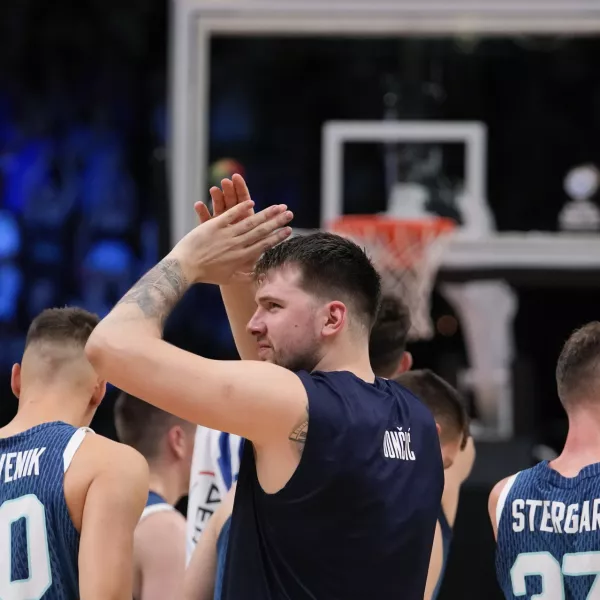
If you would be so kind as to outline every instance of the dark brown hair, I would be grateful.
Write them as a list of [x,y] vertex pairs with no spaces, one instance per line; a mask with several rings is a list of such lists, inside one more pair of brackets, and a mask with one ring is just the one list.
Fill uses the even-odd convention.
[[375,374],[381,377],[391,377],[397,372],[401,359],[406,348],[407,337],[410,327],[410,315],[407,307],[399,297],[387,294],[382,297],[381,305],[369,340],[369,353],[371,365]]
[[465,447],[469,434],[469,420],[464,401],[458,391],[443,379],[428,369],[404,372],[393,379],[409,390],[427,406],[442,429],[442,437],[446,439],[461,436],[461,448]]
[[325,232],[316,232],[310,234],[296,236],[265,252],[256,265],[255,272],[257,278],[275,269],[290,265],[297,266],[301,272],[303,289],[318,296],[342,301],[351,306],[360,320],[370,331],[375,321],[381,300],[381,284],[380,277],[370,260],[362,249],[352,241],[337,235]]
[[116,431],[120,441],[133,447],[149,461],[156,458],[159,454],[162,439],[171,427],[177,425],[193,427],[190,423],[151,405],[125,392],[121,392],[115,404],[114,410]]
[[75,307],[67,307],[63,308],[53,308],[44,310],[32,321],[26,337],[25,348],[33,343],[42,341],[59,342],[73,342],[83,348],[92,332],[100,320],[98,316],[83,309]]

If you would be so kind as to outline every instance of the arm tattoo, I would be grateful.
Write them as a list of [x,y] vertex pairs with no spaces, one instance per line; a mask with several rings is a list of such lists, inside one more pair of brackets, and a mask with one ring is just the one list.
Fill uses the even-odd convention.
[[157,321],[162,329],[167,317],[189,286],[179,263],[176,259],[164,259],[140,279],[117,304],[136,304],[141,310],[145,318]]
[[304,449],[304,446],[306,442],[307,433],[308,429],[308,406],[306,409],[306,415],[303,421],[293,430],[289,436],[289,440],[298,444],[298,449],[301,454]]

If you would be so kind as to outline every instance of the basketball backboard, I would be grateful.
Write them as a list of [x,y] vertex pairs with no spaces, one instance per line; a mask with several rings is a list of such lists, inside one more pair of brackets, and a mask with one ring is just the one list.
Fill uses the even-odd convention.
[[[555,33],[577,35],[600,33],[600,5],[594,1],[565,0],[521,2],[517,0],[424,0],[413,2],[408,0],[363,2],[359,0],[336,0],[332,2],[271,0],[177,0],[174,4],[172,108],[173,135],[171,156],[172,214],[171,224],[173,241],[180,239],[196,222],[192,207],[194,200],[205,197],[208,156],[208,123],[211,40],[216,36],[322,36],[427,36],[444,35],[467,40],[475,33],[489,36]],[[510,288],[500,284],[491,290],[487,286],[472,287],[482,280],[496,282],[507,277],[530,277],[538,273],[557,274],[562,278],[573,272],[600,275],[600,241],[597,236],[585,234],[560,234],[548,231],[484,231],[475,236],[473,231],[458,234],[444,255],[440,280],[468,282],[462,291],[448,289],[448,296],[462,295],[461,307],[473,306],[474,297],[484,298],[480,304],[484,328],[491,297],[504,302],[504,327],[498,337],[503,337],[501,352],[486,349],[488,358],[483,366],[485,380],[480,387],[484,397],[494,385],[503,389],[492,393],[503,398],[497,432],[504,437],[511,434],[510,400],[507,396],[510,385],[505,370],[513,345],[508,331],[514,308],[511,304]],[[467,151],[465,166],[465,188],[469,190],[468,200],[485,206],[485,143],[477,151]],[[336,167],[325,169],[321,205],[323,220],[339,211],[341,182],[331,176]],[[342,135],[339,125],[348,126],[347,133],[374,123],[332,124],[330,144],[338,144],[328,160],[339,161],[345,143],[354,143]],[[464,125],[463,140],[485,140],[485,129],[478,123],[453,122],[446,133]],[[384,140],[394,135],[394,123],[378,124]],[[426,135],[432,123],[420,123],[418,136]],[[482,353],[473,350],[472,354],[481,358]]]
[[172,4],[173,18],[171,65],[171,103],[172,129],[170,166],[172,199],[171,230],[173,241],[181,238],[195,223],[191,200],[205,196],[208,137],[208,119],[211,39],[215,36],[282,35],[290,36],[309,35],[327,37],[347,35],[364,36],[383,36],[387,35],[420,36],[444,35],[469,37],[474,34],[545,34],[554,33],[578,35],[600,32],[600,6],[595,0],[537,0],[524,3],[518,0],[422,0],[418,2],[407,0],[388,1],[338,0],[327,2],[288,0],[174,0]]

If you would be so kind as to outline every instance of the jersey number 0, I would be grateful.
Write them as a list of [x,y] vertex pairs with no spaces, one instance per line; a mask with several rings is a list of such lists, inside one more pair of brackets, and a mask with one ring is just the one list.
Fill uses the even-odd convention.
[[536,552],[519,554],[511,570],[511,578],[513,593],[517,597],[526,595],[526,576],[537,576],[542,578],[542,593],[531,596],[531,600],[564,600],[565,596],[564,583],[564,576],[574,576],[595,575],[596,577],[585,600],[600,600],[600,588],[597,577],[600,573],[600,552],[586,552],[565,554],[563,557],[562,566],[554,556],[547,552]]
[[[31,494],[12,500],[5,501],[0,507],[0,600],[18,600],[24,598],[32,600],[40,600],[51,585],[52,579],[46,524],[45,510],[43,505],[35,495]],[[25,520],[27,544],[26,553],[28,564],[28,579],[12,580],[13,562],[14,558],[11,546],[12,530],[12,525],[21,519]]]

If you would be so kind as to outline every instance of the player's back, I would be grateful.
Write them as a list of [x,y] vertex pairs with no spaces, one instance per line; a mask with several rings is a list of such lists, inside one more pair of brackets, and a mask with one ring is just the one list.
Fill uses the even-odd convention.
[[496,519],[498,528],[496,562],[498,581],[507,599],[542,597],[546,600],[583,600],[595,597],[591,594],[592,586],[600,590],[600,584],[595,583],[600,570],[600,463],[587,466],[575,477],[566,478],[543,462],[532,468],[519,473],[510,478],[501,493],[497,504]]
[[299,373],[307,391],[309,416],[306,442],[298,467],[285,487],[275,494],[265,494],[258,481],[253,449],[249,443],[244,450],[232,520],[222,598],[294,598],[362,599],[401,596],[408,600],[422,599],[436,521],[439,513],[444,479],[438,434],[432,415],[420,401],[397,383],[381,379],[370,385],[347,372],[303,374]]
[[16,435],[0,439],[0,599],[5,600],[66,600],[79,598],[78,569],[79,534],[71,521],[64,494],[64,475],[86,431],[61,422],[41,424]]

